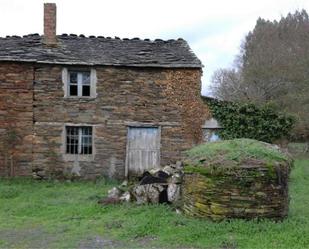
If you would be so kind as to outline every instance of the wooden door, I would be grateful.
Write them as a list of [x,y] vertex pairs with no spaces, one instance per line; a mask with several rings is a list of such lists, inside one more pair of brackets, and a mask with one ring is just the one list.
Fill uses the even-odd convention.
[[160,129],[157,127],[129,127],[128,132],[127,146],[126,165],[126,176],[139,175],[148,170],[154,168],[160,167]]

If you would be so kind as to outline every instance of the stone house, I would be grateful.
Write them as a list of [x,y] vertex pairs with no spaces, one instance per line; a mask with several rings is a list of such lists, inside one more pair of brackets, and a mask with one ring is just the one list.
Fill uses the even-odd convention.
[[184,39],[172,40],[126,39],[77,35],[56,35],[56,5],[48,3],[44,5],[44,35],[33,34],[21,37],[15,36],[0,38],[0,176],[26,176],[33,175],[42,177],[70,175],[77,175],[87,179],[102,176],[121,178],[138,173],[146,169],[179,160],[183,151],[202,140],[202,125],[208,113],[200,97],[202,65]]

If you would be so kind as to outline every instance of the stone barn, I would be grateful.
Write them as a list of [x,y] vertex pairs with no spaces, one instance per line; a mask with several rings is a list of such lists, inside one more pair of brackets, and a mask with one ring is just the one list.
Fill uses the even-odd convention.
[[207,116],[207,111],[200,97],[202,65],[185,40],[181,39],[175,40],[124,39],[99,36],[89,36],[68,34],[56,35],[56,4],[44,4],[44,35],[37,34],[0,38],[0,176],[21,176],[50,177],[77,176],[89,179],[102,176],[107,176],[121,179],[128,176],[137,174],[147,169],[179,160],[185,150],[202,140],[202,125]]

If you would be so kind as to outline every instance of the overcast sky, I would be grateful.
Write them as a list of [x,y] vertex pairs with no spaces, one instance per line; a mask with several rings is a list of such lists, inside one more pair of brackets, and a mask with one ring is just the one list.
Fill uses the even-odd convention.
[[135,37],[156,39],[154,38],[171,39],[181,37],[188,41],[190,46],[203,63],[204,67],[202,94],[207,95],[211,75],[216,69],[231,66],[234,58],[245,35],[253,28],[258,17],[273,20],[302,8],[309,10],[309,0],[203,0],[153,0],[149,1],[145,0],[53,0],[49,1],[37,0],[0,0],[0,36],[13,35],[23,35],[31,33],[43,33],[43,2],[55,2],[57,6],[57,34],[68,33],[91,35],[116,36],[123,38],[131,38]]

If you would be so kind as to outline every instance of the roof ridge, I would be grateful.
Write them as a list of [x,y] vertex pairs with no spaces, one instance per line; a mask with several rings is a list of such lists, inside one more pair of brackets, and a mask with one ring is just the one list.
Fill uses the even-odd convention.
[[[117,36],[112,37],[110,36],[104,37],[106,36],[98,35],[99,36],[91,35],[77,34],[69,33],[71,34],[64,33],[56,36],[59,38],[65,38],[69,39],[78,38],[97,39],[113,40],[132,41],[137,41],[156,42],[174,42],[185,41],[182,37],[176,38],[172,38],[166,39],[156,38],[152,39],[148,38],[143,38],[137,37],[129,38],[125,37],[121,38]],[[43,35],[36,33],[29,33],[31,34],[21,35],[12,35],[0,36],[0,39],[8,39],[15,38],[19,39],[28,38],[34,38],[38,37],[42,38],[44,36]]]
[[31,34],[21,35],[12,35],[0,36],[0,39],[4,39],[15,38],[22,38],[37,37],[41,37],[43,36],[37,33],[29,33]]
[[186,41],[182,38],[172,39],[174,38],[167,39],[156,38],[152,39],[148,38],[143,38],[137,37],[129,38],[125,37],[121,38],[118,36],[110,37],[112,36],[107,36],[97,35],[99,36],[91,35],[79,34],[75,34],[69,33],[71,34],[65,33],[61,34],[56,36],[60,38],[69,38],[67,39],[74,38],[86,38],[95,39],[93,38],[99,39],[114,40],[133,41],[140,41],[159,42],[169,42],[182,41]]

